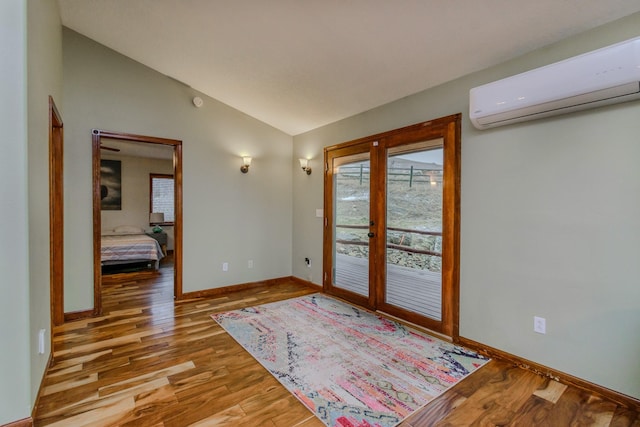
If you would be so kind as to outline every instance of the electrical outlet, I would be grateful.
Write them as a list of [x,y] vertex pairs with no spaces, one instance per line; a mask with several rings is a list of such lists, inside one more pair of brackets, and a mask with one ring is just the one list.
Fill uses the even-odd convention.
[[310,258],[306,257],[304,258],[306,259],[304,259],[307,266],[310,267],[311,267],[311,263]]
[[542,334],[546,334],[546,319],[541,317],[534,316],[534,332],[536,332]]
[[227,271],[229,266],[227,262],[224,262],[222,265],[222,271],[226,272]]
[[248,268],[251,269],[252,269],[254,264],[253,261],[254,260],[248,260]]

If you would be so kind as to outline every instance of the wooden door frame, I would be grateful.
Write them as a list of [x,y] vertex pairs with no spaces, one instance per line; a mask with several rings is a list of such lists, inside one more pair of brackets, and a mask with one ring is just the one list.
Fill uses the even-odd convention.
[[50,298],[51,322],[54,326],[64,323],[64,240],[63,173],[63,148],[64,144],[63,121],[52,97],[49,95],[49,226],[50,248]]
[[[386,171],[386,147],[426,140],[442,138],[444,154],[442,278],[442,320],[438,321],[409,315],[403,310],[390,307],[379,302],[384,302],[384,288],[380,285],[384,279],[386,265],[370,265],[370,290],[368,300],[353,300],[376,311],[383,304],[385,312],[436,331],[450,337],[455,340],[459,335],[460,224],[460,178],[461,130],[461,114],[456,114],[331,146],[324,149],[325,169],[325,187],[324,207],[326,218],[323,241],[323,291],[332,294],[336,294],[331,282],[333,235],[332,215],[333,209],[333,198],[331,192],[333,175],[328,160],[331,152],[340,149],[362,147],[364,143],[371,146],[371,167],[375,167],[380,171]],[[383,196],[373,193],[371,197],[371,215],[379,220],[369,229],[377,236],[384,236],[385,230],[386,206],[382,203],[375,203]],[[375,239],[372,244],[378,254],[385,253],[386,242],[382,239]],[[385,188],[386,178],[382,173],[376,177],[372,177],[379,192]],[[347,295],[336,295],[343,297]]]
[[101,139],[106,138],[125,141],[167,145],[173,147],[174,203],[175,218],[174,223],[174,298],[179,300],[183,297],[182,276],[182,255],[183,251],[182,238],[183,233],[182,170],[182,141],[178,140],[93,129],[92,134],[92,165],[93,171],[92,177],[93,191],[93,231],[94,273],[94,303],[93,316],[102,315],[102,278],[100,254],[101,250],[101,199],[100,176],[100,162],[101,156],[100,151]]

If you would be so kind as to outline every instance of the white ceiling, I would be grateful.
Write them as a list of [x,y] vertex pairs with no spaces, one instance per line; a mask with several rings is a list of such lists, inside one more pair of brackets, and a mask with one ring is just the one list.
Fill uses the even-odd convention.
[[640,10],[640,0],[261,0],[59,0],[63,25],[291,135],[295,135],[350,116],[496,64],[562,39]]

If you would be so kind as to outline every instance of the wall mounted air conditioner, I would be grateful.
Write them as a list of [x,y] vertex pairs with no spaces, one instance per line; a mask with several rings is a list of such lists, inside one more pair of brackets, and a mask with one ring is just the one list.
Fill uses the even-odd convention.
[[470,119],[476,128],[483,129],[591,108],[616,103],[640,99],[640,37],[638,37],[543,67],[474,88],[470,90]]

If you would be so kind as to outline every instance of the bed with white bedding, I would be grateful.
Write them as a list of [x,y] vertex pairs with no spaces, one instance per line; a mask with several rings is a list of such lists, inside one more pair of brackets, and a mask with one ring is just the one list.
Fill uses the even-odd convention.
[[131,230],[127,232],[120,231],[116,228],[113,232],[103,232],[101,238],[101,262],[102,266],[110,266],[122,264],[145,263],[149,266],[158,269],[160,261],[164,255],[158,241],[147,235],[141,230],[137,232]]

